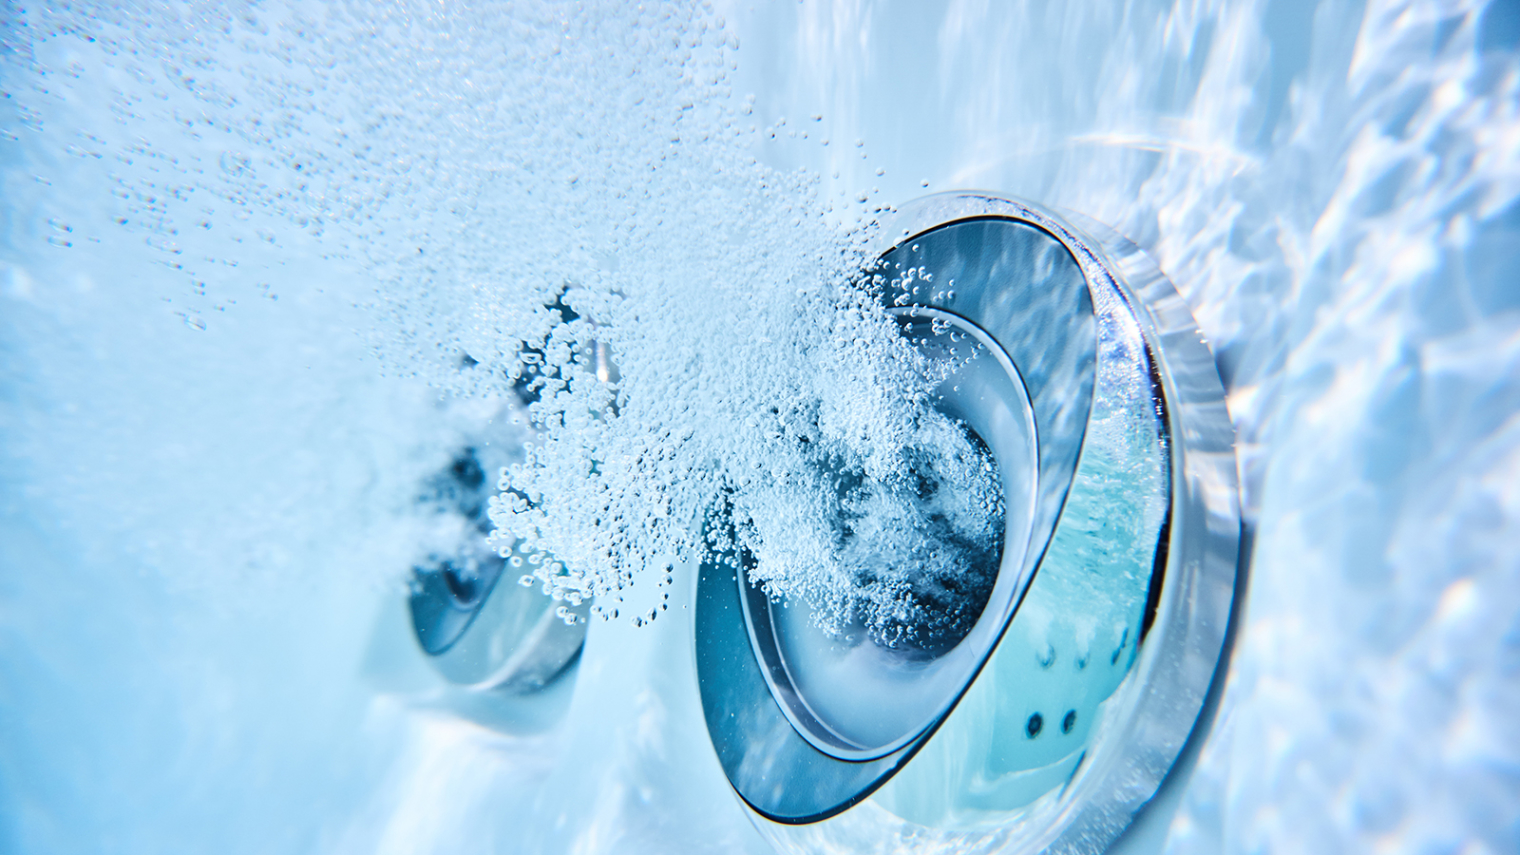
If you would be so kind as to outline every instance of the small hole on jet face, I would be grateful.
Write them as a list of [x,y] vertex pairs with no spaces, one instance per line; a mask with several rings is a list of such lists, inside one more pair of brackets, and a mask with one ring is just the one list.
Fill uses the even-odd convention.
[[1075,724],[1077,716],[1075,710],[1070,710],[1064,715],[1061,726],[1063,733],[1069,734],[1073,728]]
[[1026,722],[1026,731],[1029,738],[1034,738],[1038,736],[1043,727],[1043,716],[1039,713],[1033,713]]

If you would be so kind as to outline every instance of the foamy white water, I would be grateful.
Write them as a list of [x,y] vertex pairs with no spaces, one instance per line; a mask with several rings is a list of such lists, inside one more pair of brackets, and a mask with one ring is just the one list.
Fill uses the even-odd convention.
[[[635,579],[641,566],[692,544],[690,517],[720,487],[747,496],[762,526],[798,494],[729,477],[758,463],[805,475],[807,461],[767,455],[761,439],[812,418],[750,407],[777,398],[820,401],[839,427],[874,418],[876,443],[835,439],[885,474],[903,435],[896,407],[848,388],[913,393],[913,371],[850,387],[819,368],[894,366],[891,330],[839,298],[857,214],[932,190],[984,187],[1074,209],[1108,222],[1150,249],[1195,310],[1229,387],[1255,547],[1245,614],[1216,724],[1172,820],[1150,840],[1173,851],[1508,851],[1520,846],[1517,703],[1520,477],[1516,197],[1520,190],[1520,83],[1513,7],[1463,3],[1261,4],[813,4],[711,10],[514,7],[161,7],[128,13],[7,9],[5,16],[3,383],[0,839],[10,851],[762,851],[710,754],[691,682],[683,586]],[[479,424],[469,406],[439,403],[439,389],[502,394],[525,330],[535,344],[610,342],[630,399],[611,426],[605,385],[576,386],[551,415],[580,419],[539,446],[554,468],[521,476],[566,503],[533,532],[596,588],[636,581],[618,621],[594,621],[576,684],[528,706],[486,711],[439,686],[409,650],[398,584],[429,536],[414,494]],[[554,474],[605,460],[647,461],[601,485],[660,484],[660,502]],[[620,511],[626,529],[587,538],[599,508]],[[584,321],[557,327],[546,308],[562,293]]]

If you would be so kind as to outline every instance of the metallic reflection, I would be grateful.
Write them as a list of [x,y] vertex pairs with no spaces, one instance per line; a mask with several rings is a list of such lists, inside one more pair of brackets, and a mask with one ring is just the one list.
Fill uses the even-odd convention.
[[[769,602],[745,581],[743,559],[701,567],[697,593],[697,665],[708,730],[725,772],[773,842],[789,849],[867,842],[886,837],[940,840],[975,852],[1012,845],[1111,841],[1156,789],[1190,731],[1219,655],[1233,589],[1239,527],[1231,430],[1213,360],[1176,292],[1137,248],[1102,227],[987,194],[944,194],[908,205],[889,226],[876,271],[886,304],[896,310],[947,313],[990,335],[1024,382],[1034,423],[1038,469],[1028,549],[1002,564],[997,585],[1015,595],[992,598],[972,634],[939,658],[972,660],[972,666],[923,671],[961,676],[961,686],[946,689],[927,679],[902,691],[946,699],[926,724],[872,755],[857,745],[830,743],[799,711],[814,709],[768,640],[789,604]],[[869,798],[869,809],[847,810]]]

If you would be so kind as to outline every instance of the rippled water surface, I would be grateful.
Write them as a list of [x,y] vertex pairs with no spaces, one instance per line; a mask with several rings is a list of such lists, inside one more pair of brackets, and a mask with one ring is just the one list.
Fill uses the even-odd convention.
[[[712,758],[693,685],[686,587],[641,570],[703,547],[691,517],[723,493],[770,566],[831,566],[824,507],[804,504],[812,457],[779,453],[776,438],[810,430],[859,472],[889,484],[913,433],[927,391],[911,354],[849,284],[871,212],[930,191],[977,187],[1078,211],[1117,227],[1151,252],[1179,287],[1218,357],[1235,423],[1253,551],[1226,691],[1189,777],[1135,848],[1179,852],[1506,852],[1520,843],[1520,263],[1520,7],[1501,2],[801,3],[794,4],[553,4],[4,6],[0,181],[0,849],[22,852],[765,851]],[[466,445],[513,417],[549,425],[514,482],[528,501],[497,521],[582,569],[556,584],[623,604],[619,619],[593,620],[577,678],[530,702],[495,707],[443,687],[416,655],[402,612],[405,574],[439,535],[417,492]],[[594,340],[616,355],[620,399],[584,355]],[[776,583],[824,602],[841,590],[828,574]],[[533,414],[499,407],[523,378],[540,378]]]

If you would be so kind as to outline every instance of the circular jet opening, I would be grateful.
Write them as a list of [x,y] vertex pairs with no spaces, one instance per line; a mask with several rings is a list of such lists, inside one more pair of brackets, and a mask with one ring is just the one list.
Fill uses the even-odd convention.
[[457,603],[462,606],[469,606],[474,604],[480,596],[485,586],[475,577],[460,573],[451,565],[446,565],[442,571],[444,582],[450,594]]
[[[1026,558],[1037,494],[1036,433],[1028,394],[1015,366],[993,338],[966,318],[934,308],[912,306],[892,310],[904,335],[925,355],[942,380],[936,390],[936,407],[959,425],[969,446],[992,459],[1003,517],[988,538],[965,538],[952,520],[964,498],[941,475],[940,463],[927,459],[917,466],[917,505],[928,540],[910,555],[882,553],[872,541],[871,526],[856,527],[847,534],[868,576],[872,560],[900,567],[906,560],[915,570],[902,609],[869,624],[861,616],[835,636],[821,631],[806,603],[771,601],[741,573],[739,581],[750,638],[772,693],[794,728],[814,747],[840,759],[867,760],[893,752],[915,738],[947,712],[972,679],[1013,610],[1017,578]],[[879,542],[892,545],[897,539],[878,532]]]
[[487,560],[479,563],[474,572],[460,571],[452,561],[445,561],[439,567],[415,571],[409,600],[415,633],[423,650],[431,656],[443,654],[464,634],[477,615],[484,600],[493,590],[502,572],[502,562],[489,555]]

